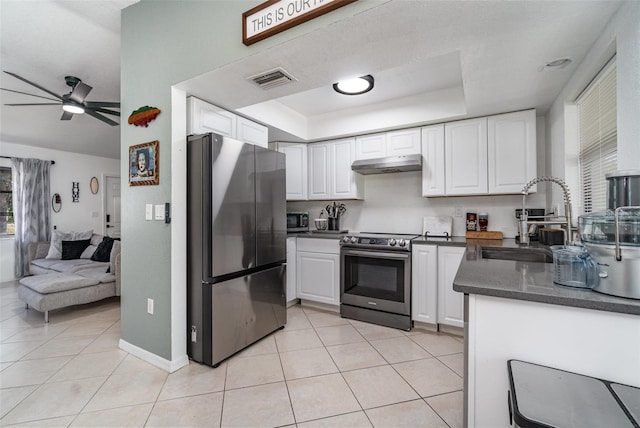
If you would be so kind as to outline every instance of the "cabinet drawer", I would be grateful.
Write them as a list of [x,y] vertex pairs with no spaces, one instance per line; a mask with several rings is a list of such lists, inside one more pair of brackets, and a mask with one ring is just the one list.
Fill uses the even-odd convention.
[[334,254],[339,254],[339,238],[336,237],[335,239],[325,238],[297,238],[297,251]]

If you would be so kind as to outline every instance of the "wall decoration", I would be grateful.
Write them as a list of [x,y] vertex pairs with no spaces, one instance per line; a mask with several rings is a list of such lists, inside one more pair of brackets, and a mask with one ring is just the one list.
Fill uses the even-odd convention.
[[128,123],[137,126],[141,126],[148,127],[149,122],[155,120],[157,116],[161,113],[161,110],[155,107],[148,106],[144,106],[132,112],[128,119]]
[[157,140],[151,142],[135,145],[129,147],[129,182],[130,186],[149,185],[159,185],[159,143]]
[[52,198],[52,207],[53,211],[57,213],[60,212],[61,208],[61,198],[60,194],[56,193],[55,193]]
[[99,189],[99,183],[97,177],[92,177],[90,183],[90,189],[92,193],[93,194],[97,194]]
[[72,202],[79,202],[79,182],[72,182]]

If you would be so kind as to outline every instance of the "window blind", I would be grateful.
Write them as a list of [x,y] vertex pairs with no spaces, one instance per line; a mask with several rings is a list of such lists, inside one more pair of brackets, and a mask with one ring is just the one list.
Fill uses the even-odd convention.
[[616,65],[614,57],[596,77],[576,101],[578,108],[578,119],[580,146],[580,153],[579,157],[584,213],[603,211],[606,207],[606,186],[605,173],[617,171],[617,104],[616,81]]

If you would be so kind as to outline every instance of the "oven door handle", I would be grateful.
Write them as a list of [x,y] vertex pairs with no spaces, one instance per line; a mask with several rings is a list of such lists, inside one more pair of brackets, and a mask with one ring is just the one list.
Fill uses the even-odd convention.
[[374,258],[392,259],[399,260],[406,260],[410,259],[410,253],[379,252],[373,251],[363,251],[359,250],[343,249],[341,254],[348,256],[358,256]]

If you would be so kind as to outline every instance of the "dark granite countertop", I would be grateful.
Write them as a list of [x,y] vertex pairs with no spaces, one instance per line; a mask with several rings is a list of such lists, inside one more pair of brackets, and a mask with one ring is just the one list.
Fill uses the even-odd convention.
[[[453,289],[459,292],[551,304],[636,315],[640,315],[640,300],[615,297],[588,290],[562,286],[553,283],[553,263],[524,262],[494,259],[483,259],[480,245],[469,245],[454,281]],[[512,238],[511,243],[505,242],[508,246],[519,246]]]
[[343,236],[347,235],[347,231],[342,232],[338,232],[320,231],[312,230],[307,232],[300,232],[288,233],[286,237],[308,238],[331,239],[339,239]]

